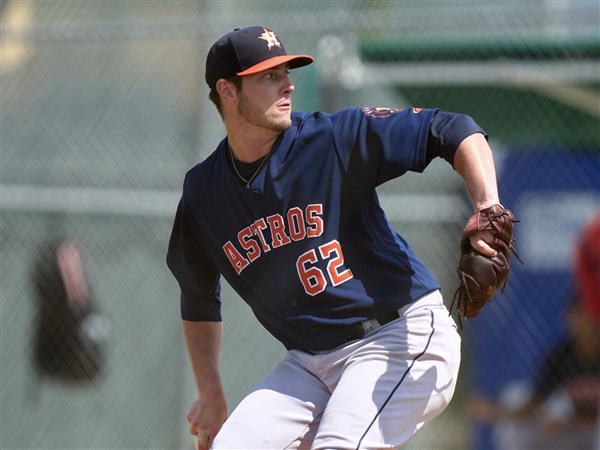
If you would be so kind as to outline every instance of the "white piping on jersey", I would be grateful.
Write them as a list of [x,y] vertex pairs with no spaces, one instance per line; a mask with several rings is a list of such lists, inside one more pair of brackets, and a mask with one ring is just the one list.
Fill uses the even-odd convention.
[[357,445],[356,450],[360,449],[363,440],[375,422],[391,399],[394,394],[400,387],[405,379],[409,374],[411,370],[419,358],[426,354],[430,344],[433,336],[436,330],[435,327],[435,317],[432,311],[430,311],[431,319],[431,331],[429,335],[425,346],[421,353],[416,356],[409,365],[398,382],[389,395],[381,407],[373,418],[371,422],[360,438]]

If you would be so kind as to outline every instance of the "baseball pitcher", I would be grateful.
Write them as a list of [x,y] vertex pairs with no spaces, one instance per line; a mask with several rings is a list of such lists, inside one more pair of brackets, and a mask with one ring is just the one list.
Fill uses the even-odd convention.
[[[485,133],[469,116],[432,109],[364,107],[329,113],[293,113],[292,100],[295,89],[289,71],[313,63],[309,55],[287,54],[279,35],[266,27],[252,26],[230,32],[214,43],[206,59],[206,82],[227,134],[210,156],[186,174],[170,240],[167,261],[181,288],[180,302],[184,333],[196,380],[198,394],[187,416],[197,449],[386,449],[399,447],[446,408],[454,394],[460,361],[460,336],[440,294],[440,286],[403,237],[390,226],[375,194],[378,186],[409,171],[422,172],[434,157],[444,158],[464,180],[475,210],[462,238],[456,307],[465,318],[473,317],[506,280],[509,265],[514,215],[500,204],[492,155]],[[256,385],[232,412],[228,412],[219,372],[220,347],[222,334],[220,282],[222,276],[249,305],[259,322],[288,349],[282,361]]]

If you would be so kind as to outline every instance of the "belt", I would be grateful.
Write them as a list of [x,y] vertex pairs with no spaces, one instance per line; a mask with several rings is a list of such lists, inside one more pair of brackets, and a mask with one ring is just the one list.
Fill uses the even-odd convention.
[[332,349],[313,351],[308,351],[309,354],[317,355],[329,353],[345,345],[349,342],[360,340],[368,334],[377,329],[399,318],[400,316],[399,309],[390,313],[381,316],[375,319],[371,319],[363,321],[352,326],[345,339],[342,344]]
[[381,316],[375,319],[366,320],[352,326],[346,338],[346,342],[357,340],[362,338],[369,333],[399,318],[400,316],[398,310],[389,313]]

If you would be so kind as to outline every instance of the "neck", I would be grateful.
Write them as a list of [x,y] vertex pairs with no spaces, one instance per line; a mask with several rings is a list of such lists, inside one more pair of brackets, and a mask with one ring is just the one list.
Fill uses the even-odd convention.
[[269,154],[273,145],[281,133],[277,131],[256,127],[250,129],[246,126],[242,126],[238,123],[234,124],[230,124],[225,121],[225,126],[228,142],[236,159],[243,162],[250,163],[259,159]]
[[259,159],[267,155],[270,151],[277,137],[265,140],[252,140],[235,136],[228,134],[227,139],[232,152],[236,159],[243,162],[250,163]]

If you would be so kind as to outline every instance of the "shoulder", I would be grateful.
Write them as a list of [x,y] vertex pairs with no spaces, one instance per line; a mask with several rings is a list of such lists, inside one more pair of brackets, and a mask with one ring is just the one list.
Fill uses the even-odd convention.
[[207,182],[211,176],[216,176],[223,171],[227,163],[225,156],[225,138],[213,152],[205,159],[189,169],[185,175],[184,184],[185,185],[193,184],[195,186],[202,181]]
[[308,123],[321,126],[348,127],[348,128],[359,127],[364,124],[369,123],[378,127],[383,126],[401,123],[411,124],[412,122],[419,123],[425,122],[430,123],[433,117],[439,110],[435,109],[410,107],[403,108],[379,107],[372,107],[365,106],[344,109],[334,113],[317,112],[313,113],[297,113],[293,118],[297,124],[306,124]]
[[338,133],[341,131],[348,131],[359,126],[362,119],[366,118],[361,108],[350,108],[331,113],[319,111],[310,113],[306,112],[297,112],[292,114],[292,126],[297,128],[298,132],[307,133],[318,131],[319,132],[325,132]]
[[292,121],[293,125],[303,125],[310,124],[323,125],[352,117],[359,117],[364,114],[362,112],[363,108],[354,107],[356,108],[350,108],[331,113],[322,111],[310,112],[292,112]]

